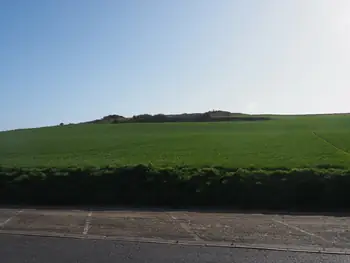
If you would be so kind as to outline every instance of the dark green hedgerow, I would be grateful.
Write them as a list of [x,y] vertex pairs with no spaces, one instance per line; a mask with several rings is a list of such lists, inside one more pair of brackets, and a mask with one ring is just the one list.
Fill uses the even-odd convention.
[[246,209],[295,209],[322,210],[345,209],[350,208],[350,171],[339,169],[302,169],[280,170],[263,170],[241,169],[231,170],[216,168],[158,168],[140,165],[135,167],[77,168],[58,169],[52,168],[29,169],[11,168],[0,168],[0,204],[63,205],[134,205],[184,207],[189,206],[213,206]]

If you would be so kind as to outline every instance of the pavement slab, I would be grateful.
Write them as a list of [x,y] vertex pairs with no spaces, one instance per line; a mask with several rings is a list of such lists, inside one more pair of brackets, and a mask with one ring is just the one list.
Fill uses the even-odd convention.
[[182,219],[191,231],[200,238],[206,241],[223,241],[242,244],[272,245],[276,245],[280,244],[284,245],[288,245],[292,244],[300,246],[327,246],[326,242],[315,237],[304,233],[295,229],[282,224],[275,220],[276,216],[244,214],[217,214],[187,213],[177,215],[180,221]]
[[119,212],[115,213],[107,212],[93,212],[91,223],[92,226],[88,234],[110,236],[122,236],[133,237],[152,238],[170,240],[187,240],[191,239],[191,235],[181,227],[179,223],[175,222],[165,213],[145,213]]
[[320,240],[324,240],[335,247],[339,247],[348,248],[350,244],[350,218],[346,217],[342,217],[326,216],[328,217],[320,216],[297,216],[299,217],[291,216],[282,216],[280,220],[285,224],[292,228],[304,230],[308,234],[313,236]]
[[86,219],[86,213],[79,213],[71,211],[59,211],[27,210],[22,210],[24,211],[13,217],[11,221],[7,223],[4,227],[5,230],[23,231],[42,232],[50,232],[66,234],[81,234],[83,231]]
[[5,225],[9,223],[13,218],[15,216],[19,213],[21,212],[21,210],[9,209],[0,209],[0,229],[5,227]]

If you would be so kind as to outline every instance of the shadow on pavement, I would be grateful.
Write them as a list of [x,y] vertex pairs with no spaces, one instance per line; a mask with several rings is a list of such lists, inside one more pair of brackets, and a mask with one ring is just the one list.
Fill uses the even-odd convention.
[[283,210],[260,210],[238,209],[233,209],[222,207],[223,208],[207,207],[181,207],[177,208],[163,207],[155,207],[121,206],[117,206],[113,207],[109,206],[45,206],[11,205],[8,206],[4,205],[0,205],[0,209],[25,209],[48,210],[70,210],[93,211],[118,211],[161,212],[183,212],[206,213],[218,213],[225,214],[223,213],[240,214],[251,214],[274,215],[283,215],[306,216],[322,216],[345,217],[350,217],[350,211],[342,211],[338,210],[330,211],[299,211],[289,210],[291,211]]

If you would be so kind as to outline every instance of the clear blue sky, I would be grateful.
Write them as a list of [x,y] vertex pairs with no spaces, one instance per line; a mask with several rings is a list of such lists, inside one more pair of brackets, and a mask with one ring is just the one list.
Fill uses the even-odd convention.
[[350,1],[344,0],[136,0],[2,0],[0,6],[0,130],[27,127],[33,127],[90,120],[110,114],[119,114],[127,116],[144,113],[167,113],[198,112],[217,109],[249,113],[301,113],[350,112]]

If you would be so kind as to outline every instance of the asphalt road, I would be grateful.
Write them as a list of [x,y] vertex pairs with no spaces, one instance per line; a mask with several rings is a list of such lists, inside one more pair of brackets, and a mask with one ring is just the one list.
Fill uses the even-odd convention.
[[104,240],[72,239],[66,238],[7,235],[3,234],[0,237],[0,256],[1,262],[12,263],[82,263],[104,263],[127,262],[131,263],[146,262],[153,263],[174,262],[197,262],[203,263],[208,262],[215,263],[219,262],[242,263],[296,263],[302,262],[307,263],[312,262],[323,263],[341,263],[350,262],[350,256],[342,255],[329,255],[317,253],[282,252],[252,249],[222,248],[195,246],[187,246],[163,244],[153,244]]

